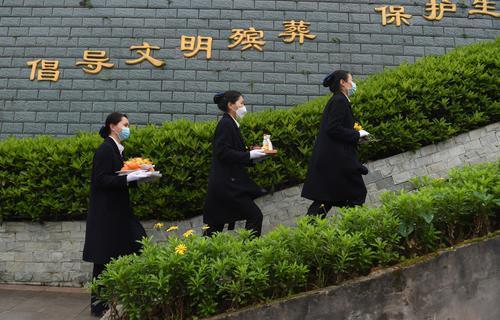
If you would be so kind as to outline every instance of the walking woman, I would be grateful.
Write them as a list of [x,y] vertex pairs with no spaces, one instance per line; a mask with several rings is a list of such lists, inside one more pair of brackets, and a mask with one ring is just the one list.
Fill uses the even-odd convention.
[[301,196],[314,201],[306,214],[325,218],[328,212],[333,206],[346,207],[361,205],[365,202],[367,191],[362,176],[368,173],[368,169],[359,162],[357,155],[357,146],[360,139],[369,135],[365,130],[358,131],[354,129],[354,119],[349,98],[357,90],[350,73],[339,69],[327,76],[323,82],[323,86],[328,87],[333,94],[324,109],[319,131],[309,163],[308,171]]
[[212,163],[209,175],[208,190],[205,203],[203,220],[209,227],[205,234],[209,236],[216,232],[222,231],[226,223],[231,224],[239,220],[246,220],[246,230],[252,230],[255,236],[260,236],[262,227],[263,214],[253,200],[264,194],[264,190],[255,184],[247,174],[245,167],[253,164],[252,160],[267,156],[262,150],[255,150],[247,151],[239,127],[237,119],[241,119],[246,113],[243,96],[238,91],[227,91],[214,96],[214,101],[220,110],[225,112],[217,125],[213,141]]
[[[139,221],[135,218],[130,204],[128,187],[137,186],[137,181],[148,176],[145,172],[134,172],[126,176],[119,176],[115,173],[122,168],[124,159],[122,142],[130,136],[129,122],[127,116],[121,113],[113,112],[107,116],[105,124],[101,129],[99,134],[105,139],[94,154],[90,185],[90,206],[87,218],[83,260],[93,263],[93,278],[97,277],[104,269],[104,265],[113,258],[139,252],[141,246],[137,241],[147,235]],[[91,315],[101,317],[105,310],[105,305],[97,300],[94,291],[91,295]]]

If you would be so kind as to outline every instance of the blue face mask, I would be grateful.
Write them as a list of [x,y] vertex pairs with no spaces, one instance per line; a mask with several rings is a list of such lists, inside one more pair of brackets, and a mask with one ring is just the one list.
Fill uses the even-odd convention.
[[350,96],[354,95],[355,91],[356,93],[357,87],[356,85],[353,81],[352,83],[352,87],[348,89],[348,95]]
[[119,134],[118,135],[118,139],[119,137],[120,141],[123,141],[129,138],[130,136],[130,129],[127,127],[123,127]]

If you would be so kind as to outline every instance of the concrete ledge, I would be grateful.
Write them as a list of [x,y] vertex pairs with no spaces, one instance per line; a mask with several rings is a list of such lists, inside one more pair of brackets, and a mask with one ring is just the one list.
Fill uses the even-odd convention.
[[370,320],[374,319],[401,320],[445,319],[454,320],[493,320],[500,319],[500,262],[500,234],[495,237],[478,242],[468,244],[430,256],[413,265],[407,267],[399,266],[373,273],[368,276],[336,286],[305,293],[279,301],[209,318],[211,320],[270,320],[274,319],[301,320],[335,319],[352,320]]
[[89,290],[85,288],[62,287],[43,286],[25,285],[3,284],[0,284],[0,290],[22,291],[39,292],[44,292],[67,293],[75,293],[80,294],[89,293]]

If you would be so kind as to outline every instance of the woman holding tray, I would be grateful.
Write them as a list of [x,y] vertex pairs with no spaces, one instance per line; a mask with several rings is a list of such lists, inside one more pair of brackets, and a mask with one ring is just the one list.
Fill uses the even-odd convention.
[[[83,253],[83,261],[93,262],[93,278],[97,277],[105,269],[104,265],[113,258],[139,252],[142,246],[137,241],[146,236],[145,230],[133,213],[129,199],[129,187],[136,186],[139,180],[150,178],[150,172],[137,171],[120,177],[116,172],[122,168],[124,156],[122,142],[130,136],[129,122],[127,116],[121,113],[113,112],[107,116],[105,124],[100,130],[100,134],[104,140],[94,154],[90,185],[90,205],[86,225],[85,243]],[[91,292],[91,315],[101,317],[105,310],[105,305],[97,300],[96,294]]]
[[266,154],[262,149],[247,151],[239,127],[237,119],[241,119],[246,113],[243,96],[238,91],[228,91],[214,95],[214,101],[220,110],[225,112],[217,125],[213,141],[212,163],[209,175],[208,190],[205,203],[203,220],[210,227],[204,234],[208,236],[223,230],[225,224],[234,225],[235,221],[246,220],[246,230],[252,230],[255,236],[260,236],[262,227],[263,214],[253,200],[264,194],[265,190],[256,185],[247,174],[245,167],[253,165],[253,160],[265,158]]
[[327,213],[333,206],[342,207],[348,207],[364,204],[367,191],[362,176],[368,173],[368,169],[359,162],[357,155],[357,146],[359,141],[369,134],[364,130],[358,131],[354,129],[354,120],[349,97],[354,94],[356,87],[349,72],[339,70],[330,74],[324,79],[323,86],[328,87],[333,94],[324,109],[318,134],[309,163],[307,174],[301,196],[314,201],[308,209],[307,215],[326,217]]

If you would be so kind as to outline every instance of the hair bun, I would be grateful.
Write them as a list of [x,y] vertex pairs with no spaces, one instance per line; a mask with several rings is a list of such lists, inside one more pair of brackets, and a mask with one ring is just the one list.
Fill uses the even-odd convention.
[[99,134],[104,140],[107,136],[106,127],[104,126],[102,126],[99,131]]
[[332,72],[323,79],[323,83],[322,83],[324,87],[329,87],[332,80],[333,80],[334,76],[334,72]]
[[225,93],[224,92],[220,92],[220,93],[215,94],[213,98],[214,103],[218,104],[224,97]]

